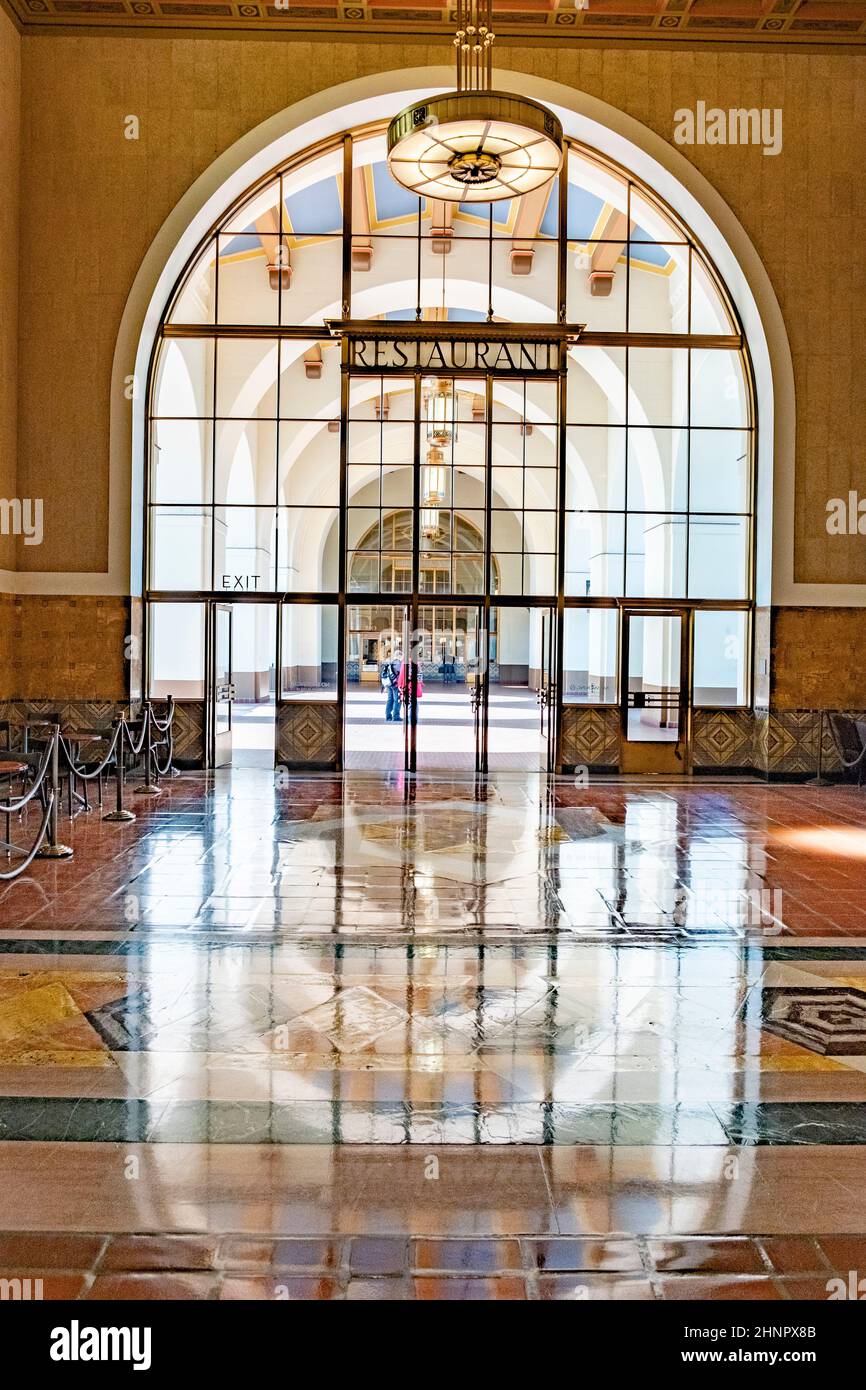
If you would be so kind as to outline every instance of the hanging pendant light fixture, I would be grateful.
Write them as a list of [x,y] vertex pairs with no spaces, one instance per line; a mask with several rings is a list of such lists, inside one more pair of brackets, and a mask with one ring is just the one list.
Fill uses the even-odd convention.
[[422,504],[420,519],[422,534],[427,541],[434,541],[439,538],[441,529],[438,509],[446,503],[446,472],[443,450],[434,444],[428,451],[427,461],[423,470],[421,494]]
[[434,542],[439,539],[440,530],[438,510],[434,509],[422,508],[420,512],[420,519],[422,536],[425,541],[430,542]]
[[434,378],[425,396],[425,409],[427,428],[427,439],[431,443],[447,447],[456,437],[456,400],[450,380]]
[[492,90],[492,45],[495,37],[491,25],[492,0],[458,0],[456,39],[457,90],[430,98],[406,108],[393,119],[388,129],[388,166],[395,180],[415,194],[436,200],[470,203],[488,203],[529,193],[552,179],[560,169],[563,156],[563,130],[557,117],[542,105],[523,97]]
[[446,471],[443,452],[441,448],[434,446],[428,450],[427,463],[424,470],[422,490],[423,502],[425,506],[444,505],[446,498]]

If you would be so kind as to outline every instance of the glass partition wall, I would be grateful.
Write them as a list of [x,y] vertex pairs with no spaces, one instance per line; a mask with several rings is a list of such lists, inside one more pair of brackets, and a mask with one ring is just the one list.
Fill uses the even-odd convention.
[[[302,768],[378,767],[492,770],[564,765],[562,725],[600,707],[618,721],[621,767],[688,769],[691,710],[751,704],[755,422],[747,344],[720,279],[692,235],[650,191],[596,152],[571,142],[563,174],[540,192],[485,207],[437,203],[407,194],[387,173],[383,130],[367,128],[301,155],[244,196],[204,241],[169,301],[150,369],[146,569],[149,691],[172,692],[201,712],[204,756],[211,758],[225,721],[225,697],[263,699],[263,671],[276,704],[275,761]],[[234,669],[226,672],[221,609],[249,603],[274,606],[278,621],[249,623],[250,640],[232,644]],[[387,670],[403,665],[403,687],[389,702]]]

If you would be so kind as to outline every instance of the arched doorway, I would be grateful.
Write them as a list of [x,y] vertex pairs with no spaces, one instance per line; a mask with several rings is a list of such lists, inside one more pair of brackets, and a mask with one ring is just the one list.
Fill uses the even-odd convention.
[[[602,729],[609,760],[625,770],[689,770],[693,709],[751,705],[755,558],[755,409],[748,349],[732,300],[695,236],[652,190],[596,150],[571,140],[565,176],[537,194],[483,210],[416,199],[391,182],[385,165],[383,129],[375,124],[319,142],[263,177],[210,229],[168,302],[150,372],[146,582],[149,615],[148,678],[155,694],[183,680],[207,713],[212,755],[216,674],[226,675],[214,605],[270,604],[278,615],[270,656],[277,677],[277,761],[311,768],[343,765],[347,683],[352,679],[352,609],[406,596],[399,625],[420,648],[437,644],[442,607],[452,608],[451,633],[474,631],[478,685],[470,703],[477,770],[487,770],[491,666],[524,670],[547,734],[541,749],[551,770],[581,763],[582,730]],[[417,732],[407,716],[404,765],[417,766]],[[180,659],[173,622],[197,637]],[[515,661],[503,654],[507,628]]]

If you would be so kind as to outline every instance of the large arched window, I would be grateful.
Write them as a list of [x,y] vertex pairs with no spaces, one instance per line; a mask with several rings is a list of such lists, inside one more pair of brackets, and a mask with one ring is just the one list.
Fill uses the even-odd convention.
[[[532,195],[482,208],[419,200],[394,183],[386,169],[384,128],[367,128],[297,155],[246,193],[202,242],[168,303],[150,372],[148,510],[145,587],[152,600],[179,602],[223,594],[241,581],[264,598],[345,603],[345,594],[410,592],[413,545],[420,551],[417,593],[563,603],[562,701],[613,701],[619,678],[618,612],[624,603],[669,603],[693,613],[694,699],[700,705],[748,705],[754,581],[754,407],[748,351],[732,302],[711,262],[688,228],[647,188],[606,157],[574,141],[568,144],[564,195],[558,180]],[[344,378],[334,320],[467,326],[556,324],[564,310],[568,323],[581,327],[570,347],[564,393],[541,381],[451,381],[455,434],[444,453],[445,489],[431,500],[412,480],[419,402],[411,379]],[[421,410],[442,384],[436,378],[424,386]],[[429,466],[423,420],[419,468]]]

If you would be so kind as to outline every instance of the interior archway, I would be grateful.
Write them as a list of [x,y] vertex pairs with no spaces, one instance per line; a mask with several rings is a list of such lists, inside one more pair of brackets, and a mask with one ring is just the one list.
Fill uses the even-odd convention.
[[[117,340],[113,372],[111,452],[112,546],[109,570],[120,590],[141,584],[145,407],[143,385],[166,297],[201,235],[229,203],[262,174],[320,134],[331,135],[351,124],[385,117],[424,91],[449,89],[452,75],[446,67],[368,76],[316,94],[275,115],[219,156],[183,197],[154,240],[142,264],[126,304]],[[791,567],[793,531],[794,386],[790,348],[776,297],[760,259],[743,228],[710,184],[675,148],[623,112],[589,95],[531,75],[501,70],[494,77],[499,90],[520,90],[553,107],[568,134],[582,137],[620,161],[657,190],[694,228],[723,274],[747,334],[753,358],[758,408],[762,422],[759,479],[761,517],[776,515],[775,558],[769,521],[758,528],[756,578],[758,602],[775,601],[794,601],[803,586],[794,585]],[[126,385],[131,379],[139,383],[130,411]],[[130,536],[129,565],[125,537]],[[822,599],[810,590],[810,602]]]
[[[332,631],[343,565],[351,572],[358,530],[370,534],[374,512],[383,539],[369,563],[370,593],[393,590],[389,577],[406,562],[388,552],[381,529],[384,516],[412,504],[413,381],[351,377],[344,403],[337,347],[328,328],[349,301],[352,320],[386,324],[396,336],[402,323],[450,324],[483,337],[486,325],[574,323],[564,397],[531,382],[490,381],[489,400],[478,414],[484,383],[453,382],[462,416],[460,457],[448,459],[450,489],[437,504],[479,526],[508,603],[527,600],[521,635],[510,619],[519,660],[501,665],[523,672],[529,685],[544,665],[528,652],[540,626],[535,608],[558,603],[558,717],[566,704],[612,705],[627,683],[656,690],[673,689],[678,659],[669,641],[659,658],[657,625],[647,623],[641,637],[640,671],[620,672],[617,609],[624,601],[678,604],[689,615],[711,604],[693,625],[696,704],[747,707],[751,700],[752,614],[766,573],[765,537],[769,532],[755,494],[756,427],[762,369],[755,372],[735,295],[678,211],[602,149],[572,139],[563,183],[565,241],[559,240],[558,183],[480,216],[477,206],[451,208],[413,198],[388,178],[383,134],[374,122],[355,130],[351,143],[353,217],[345,223],[344,140],[317,122],[322,137],[238,195],[207,234],[182,273],[163,313],[162,340],[181,356],[193,399],[211,420],[170,418],[177,391],[166,379],[169,346],[153,355],[149,501],[152,537],[163,527],[181,568],[164,568],[159,540],[152,542],[146,586],[152,600],[246,588],[284,603],[321,601],[318,620],[286,618],[283,635],[305,650],[255,659],[294,672],[289,689],[337,693],[330,672],[348,667],[325,634]],[[467,567],[451,541],[447,561],[453,597],[481,598],[488,610],[496,594],[464,582]],[[244,515],[230,482],[239,459],[249,460],[254,484]],[[200,476],[198,495],[180,500],[177,477]],[[352,274],[340,291],[344,238],[349,238]]]

